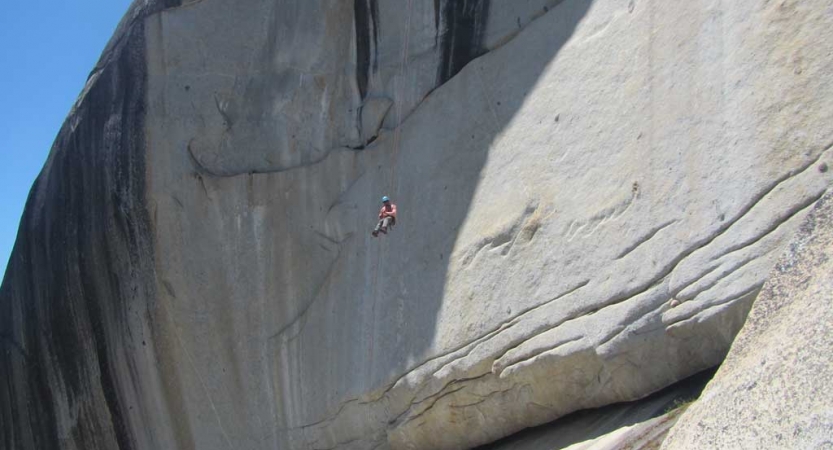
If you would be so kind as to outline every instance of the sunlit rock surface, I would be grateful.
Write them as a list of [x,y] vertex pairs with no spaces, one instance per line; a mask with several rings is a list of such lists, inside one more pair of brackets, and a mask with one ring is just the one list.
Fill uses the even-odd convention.
[[[829,186],[832,160],[831,7],[822,1],[720,4],[598,0],[533,1],[368,0],[344,1],[206,0],[134,4],[63,128],[30,197],[0,296],[0,395],[0,441],[8,448],[114,448],[285,449],[462,448],[480,445],[577,410],[637,399],[721,361],[790,235]],[[398,226],[379,240],[369,235],[383,193],[399,205]]]
[[833,394],[830,390],[833,374],[830,362],[833,349],[833,277],[833,258],[833,200],[828,193],[811,213],[772,272],[722,366],[701,397],[682,417],[662,448],[826,448],[833,445]]

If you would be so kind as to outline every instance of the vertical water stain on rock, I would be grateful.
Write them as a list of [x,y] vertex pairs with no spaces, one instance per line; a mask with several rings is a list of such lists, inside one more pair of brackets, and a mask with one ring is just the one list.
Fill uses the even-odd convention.
[[378,71],[378,45],[379,17],[379,11],[378,0],[370,0],[370,4],[371,20],[373,28],[373,59],[372,63],[373,71],[376,72]]
[[440,27],[440,18],[441,0],[434,0],[434,14],[435,36],[435,46],[437,46],[438,42]]
[[438,85],[442,84],[455,75],[471,60],[483,54],[486,50],[483,44],[489,13],[490,0],[435,0],[435,16],[441,14],[441,20],[436,20],[440,38],[441,52],[437,80]]
[[130,336],[137,332],[129,315],[132,308],[143,310],[146,301],[153,296],[152,237],[145,199],[144,132],[146,69],[143,18],[180,2],[168,0],[144,4],[134,3],[127,15],[135,20],[123,21],[105,50],[87,87],[61,130],[44,167],[29,196],[14,251],[0,291],[0,333],[26,352],[20,354],[0,351],[0,424],[0,448],[33,449],[82,448],[127,450],[137,448],[136,434],[151,433],[131,426],[129,417],[133,399],[139,398],[136,363],[130,350]]
[[356,78],[361,98],[365,98],[367,94],[369,79],[371,72],[371,66],[374,73],[378,68],[378,59],[376,54],[378,47],[378,0],[354,0],[354,10],[356,41]]

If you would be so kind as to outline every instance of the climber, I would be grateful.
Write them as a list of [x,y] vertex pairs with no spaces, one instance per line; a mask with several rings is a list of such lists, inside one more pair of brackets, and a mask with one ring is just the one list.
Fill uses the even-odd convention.
[[372,232],[373,237],[377,237],[379,232],[387,234],[388,229],[396,224],[396,216],[397,212],[396,205],[391,203],[389,198],[383,195],[382,200],[383,205],[378,216],[379,220],[375,228]]

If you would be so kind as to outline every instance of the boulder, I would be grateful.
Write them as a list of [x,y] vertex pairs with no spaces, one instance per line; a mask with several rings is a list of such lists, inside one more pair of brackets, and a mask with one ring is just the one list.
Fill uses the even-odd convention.
[[786,252],[782,255],[754,304],[748,318],[721,367],[700,398],[679,420],[663,445],[663,449],[709,448],[827,448],[833,445],[833,394],[830,389],[833,377],[830,361],[833,348],[833,278],[833,195],[826,194],[806,219]]

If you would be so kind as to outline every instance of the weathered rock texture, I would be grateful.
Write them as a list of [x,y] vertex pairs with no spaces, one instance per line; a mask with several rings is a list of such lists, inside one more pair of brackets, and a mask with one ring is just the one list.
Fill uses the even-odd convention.
[[[442,0],[204,0],[173,4],[135,3],[71,114],[32,193],[0,296],[1,436],[6,448],[197,448],[201,449],[460,448],[482,444],[579,409],[635,399],[720,362],[787,239],[830,183],[833,139],[831,5],[821,0],[734,3],[591,0],[460,1]],[[369,234],[380,194],[390,194],[401,210],[393,234],[374,241]]]
[[96,449],[163,448],[169,431],[167,410],[155,407],[163,399],[157,361],[151,349],[154,341],[148,315],[155,307],[153,235],[145,201],[145,145],[146,81],[143,18],[167,6],[161,1],[133,5],[125,16],[58,135],[43,170],[31,190],[14,249],[0,291],[0,449]]
[[495,442],[477,448],[477,450],[530,450],[574,448],[591,449],[618,449],[659,448],[669,429],[677,420],[685,405],[697,397],[714,374],[714,370],[707,370],[636,401],[615,404],[589,410],[583,410],[568,415],[553,422],[519,432]]
[[622,428],[594,440],[575,444],[565,448],[565,450],[655,450],[659,448],[671,428],[679,418],[683,409],[677,409],[661,416],[632,426]]
[[755,303],[746,322],[720,369],[701,397],[682,417],[665,442],[662,448],[736,448],[740,449],[785,448],[833,448],[833,369],[830,358],[833,353],[833,224],[833,195],[825,195],[802,225],[796,238],[779,261]]

